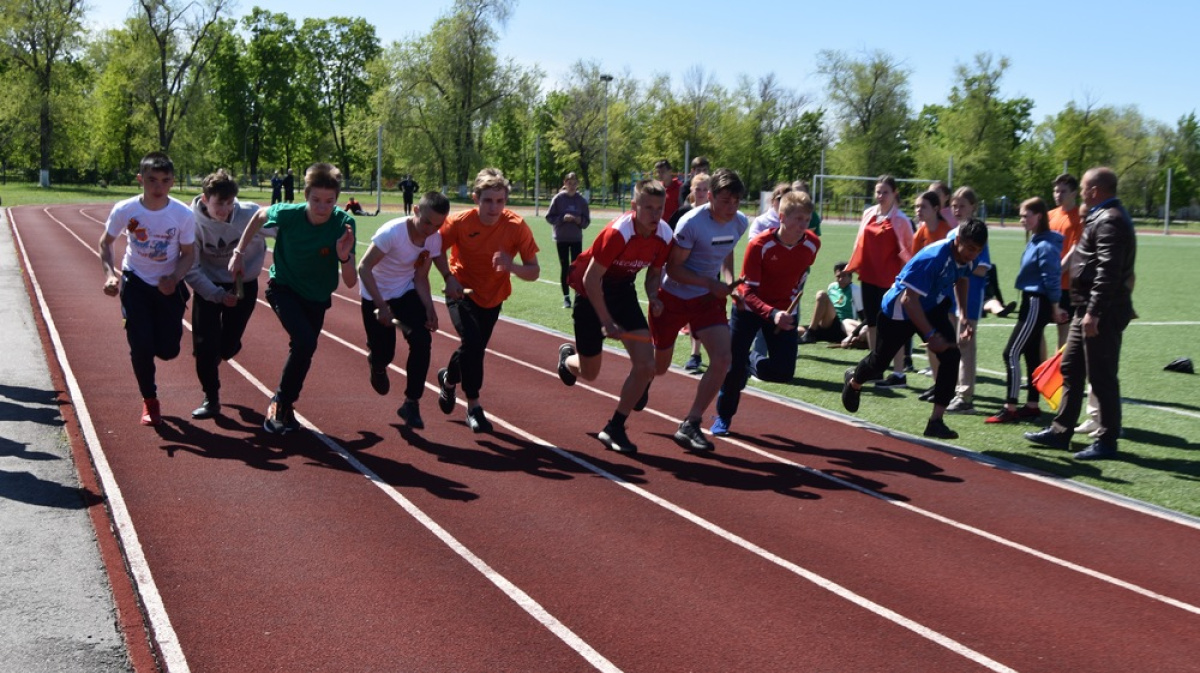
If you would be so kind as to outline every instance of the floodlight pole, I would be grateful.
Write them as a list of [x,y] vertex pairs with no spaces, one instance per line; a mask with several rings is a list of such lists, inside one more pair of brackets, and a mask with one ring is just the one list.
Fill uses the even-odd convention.
[[611,75],[607,74],[601,74],[600,78],[604,85],[604,98],[605,114],[604,137],[603,164],[603,173],[602,180],[604,201],[607,206],[608,200],[607,178],[608,174],[608,142],[609,120],[608,93],[608,85],[615,78]]

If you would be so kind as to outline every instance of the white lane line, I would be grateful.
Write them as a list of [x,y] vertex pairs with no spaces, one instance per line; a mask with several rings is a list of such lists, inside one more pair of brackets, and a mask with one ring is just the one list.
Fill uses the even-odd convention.
[[[409,500],[297,412],[296,419],[324,444],[379,488],[436,537],[496,586],[516,604],[598,670],[608,673],[620,673],[621,669],[608,660],[525,592],[489,565]],[[27,257],[26,262],[59,356],[70,385],[72,398],[80,410],[80,421],[91,445],[95,447],[94,455],[99,454],[98,465],[103,462],[106,493],[120,501],[130,538],[136,546],[138,561],[136,568],[143,568],[148,596],[143,596],[153,624],[156,618],[161,621],[169,642],[164,643],[157,626],[154,631],[169,662],[168,671],[188,671],[187,664],[149,569],[114,476],[103,456],[103,451],[78,387],[66,361],[66,356]],[[270,399],[274,392],[235,360],[228,360],[231,366]],[[365,351],[322,329],[326,336],[365,355]],[[48,212],[49,216],[66,229],[64,224]],[[168,644],[171,650],[171,657],[167,657]],[[190,331],[191,326],[185,319],[184,323]],[[74,237],[88,247],[79,236]],[[130,566],[136,567],[131,557]],[[93,252],[99,258],[98,249]]]
[[[731,437],[720,437],[719,439],[766,459],[795,468],[804,472],[928,518],[1057,565],[1194,614],[1200,615],[1200,607],[1166,596],[1145,588],[1000,536],[859,485]],[[497,356],[557,380],[557,373],[522,361],[502,353],[488,350]],[[618,400],[616,396],[578,381],[575,386],[614,400]],[[682,419],[669,416],[649,407],[644,411],[675,423],[680,423]]]
[[[162,656],[165,669],[172,673],[185,673],[190,669],[152,574],[129,511],[96,431],[86,402],[70,364],[55,322],[51,314],[11,210],[9,214],[14,235],[62,371],[97,473],[100,478],[121,546],[144,608],[155,641]],[[69,231],[65,224],[46,211],[49,216]],[[98,250],[92,250],[99,257]]]
[[[706,530],[848,601],[994,671],[1010,671],[1014,670],[942,634],[856,593],[820,575],[779,556],[692,512],[606,471],[582,458],[524,430],[496,416],[488,415],[494,423],[624,488]],[[322,329],[322,334],[347,348],[365,356],[366,350]],[[489,349],[489,352],[537,371],[545,371]],[[439,388],[425,381],[426,389],[437,392]],[[388,367],[408,376],[402,368],[392,364]],[[667,415],[652,411],[655,415],[669,419]],[[457,405],[465,407],[465,402],[458,398]],[[379,485],[390,493],[390,486]],[[603,396],[614,397],[597,389]],[[883,497],[864,490],[875,497]]]

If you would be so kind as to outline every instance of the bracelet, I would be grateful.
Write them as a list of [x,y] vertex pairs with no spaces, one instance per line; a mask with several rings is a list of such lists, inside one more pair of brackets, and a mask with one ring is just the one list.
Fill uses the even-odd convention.
[[344,258],[346,259],[339,258],[339,262],[342,264],[345,264],[350,262],[352,258],[350,257]]

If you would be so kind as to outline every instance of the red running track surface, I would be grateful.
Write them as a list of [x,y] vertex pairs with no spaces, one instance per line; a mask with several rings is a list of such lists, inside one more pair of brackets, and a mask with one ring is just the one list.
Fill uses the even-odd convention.
[[[253,317],[240,355],[222,370],[224,415],[214,421],[192,421],[188,412],[201,400],[186,332],[182,356],[157,368],[165,425],[157,430],[138,426],[140,402],[128,359],[117,299],[104,296],[96,246],[109,205],[12,208],[10,217],[51,344],[108,497],[160,657],[171,670],[635,671],[982,670],[1059,671],[1194,670],[1200,634],[1200,584],[1194,579],[1200,536],[1194,521],[1165,516],[967,457],[959,452],[858,426],[851,420],[755,394],[745,395],[732,438],[718,440],[714,455],[684,453],[670,438],[694,391],[695,378],[673,372],[654,381],[649,409],[630,418],[629,430],[641,453],[630,457],[605,451],[594,436],[611,414],[627,360],[608,351],[600,380],[565,389],[554,372],[560,335],[502,320],[491,342],[482,401],[498,431],[476,436],[465,427],[462,402],[449,417],[438,412],[433,385],[421,402],[427,429],[411,432],[394,415],[403,391],[403,341],[392,370],[392,395],[380,398],[369,387],[357,291],[339,290],[297,410],[311,429],[279,438],[261,432],[263,413],[287,352],[287,337],[264,302]],[[458,342],[440,304],[441,332],[435,338],[431,380]]]

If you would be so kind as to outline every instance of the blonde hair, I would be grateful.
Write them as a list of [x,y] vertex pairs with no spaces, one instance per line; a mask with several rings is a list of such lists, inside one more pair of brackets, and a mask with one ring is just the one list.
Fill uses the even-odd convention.
[[705,183],[710,183],[711,177],[709,174],[701,172],[694,175],[690,182],[691,189],[688,194],[687,199],[691,204],[695,205],[695,192],[698,185]]
[[810,195],[802,191],[792,190],[783,195],[780,202],[779,211],[780,217],[785,216],[797,210],[802,210],[810,214],[814,211],[814,204]]

